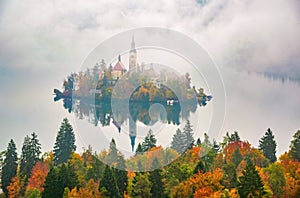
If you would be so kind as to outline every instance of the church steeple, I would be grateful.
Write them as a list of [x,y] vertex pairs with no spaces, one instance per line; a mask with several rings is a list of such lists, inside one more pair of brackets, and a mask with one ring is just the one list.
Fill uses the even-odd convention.
[[132,34],[131,49],[130,47],[129,58],[129,73],[137,72],[137,52],[135,48],[134,34],[133,36]]
[[131,46],[131,50],[129,51],[136,51],[135,47],[134,34],[132,36]]

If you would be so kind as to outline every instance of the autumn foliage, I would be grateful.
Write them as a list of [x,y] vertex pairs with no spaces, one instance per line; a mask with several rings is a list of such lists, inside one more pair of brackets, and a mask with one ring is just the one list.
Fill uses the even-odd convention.
[[27,189],[31,188],[35,188],[39,190],[39,191],[43,191],[44,190],[43,186],[44,182],[49,170],[49,167],[47,163],[39,161],[39,162],[36,163],[31,172],[31,176],[28,180],[28,182]]

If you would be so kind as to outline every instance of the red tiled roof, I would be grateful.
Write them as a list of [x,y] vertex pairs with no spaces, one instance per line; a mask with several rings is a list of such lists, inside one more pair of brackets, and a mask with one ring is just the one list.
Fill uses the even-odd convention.
[[113,68],[114,71],[121,71],[125,70],[125,68],[122,62],[118,61],[114,67]]

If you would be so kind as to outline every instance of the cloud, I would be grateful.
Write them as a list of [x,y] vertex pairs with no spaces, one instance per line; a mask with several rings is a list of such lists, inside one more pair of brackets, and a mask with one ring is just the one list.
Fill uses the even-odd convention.
[[[188,35],[206,48],[218,64],[224,68],[232,68],[244,71],[283,73],[287,76],[300,76],[299,63],[300,42],[297,41],[300,34],[300,4],[298,0],[283,1],[279,0],[212,0],[208,1],[184,0],[168,0],[164,1],[154,0],[150,2],[146,0],[135,0],[101,1],[97,0],[85,1],[51,0],[53,1],[37,0],[18,1],[14,0],[0,1],[0,80],[0,89],[6,91],[10,96],[14,96],[11,85],[17,87],[20,93],[13,101],[8,98],[1,98],[0,104],[7,112],[13,111],[17,112],[19,108],[28,105],[23,111],[32,112],[35,104],[29,102],[41,97],[39,112],[34,117],[40,117],[38,130],[43,131],[44,126],[52,125],[51,132],[49,128],[47,133],[56,133],[56,128],[61,118],[66,114],[62,108],[57,118],[47,120],[47,116],[54,114],[59,109],[52,109],[59,106],[46,106],[53,100],[49,96],[53,88],[60,86],[63,79],[67,74],[78,69],[88,53],[104,40],[120,32],[134,28],[150,26],[170,28]],[[25,126],[11,126],[8,122],[1,120],[1,125],[5,125],[6,139],[11,135],[8,131],[13,127],[17,133],[33,126],[29,121],[30,117],[26,117]],[[21,120],[25,115],[20,111],[17,117]],[[4,145],[7,141],[3,139],[0,143]],[[32,96],[27,94],[34,89]],[[13,103],[19,104],[12,109]],[[238,115],[231,118],[235,121]],[[16,115],[12,112],[11,119]],[[46,134],[43,139],[48,140]],[[36,83],[43,80],[45,83]],[[38,80],[33,80],[38,76]]]
[[224,67],[233,67],[253,71],[264,71],[264,69],[276,64],[288,65],[300,53],[300,43],[296,41],[300,31],[299,2],[295,1],[264,1],[212,0],[203,5],[191,0],[183,1],[154,1],[150,3],[144,0],[138,1],[74,1],[44,1],[30,0],[25,2],[13,1],[5,2],[0,25],[1,29],[0,40],[2,44],[0,48],[1,59],[6,60],[16,67],[54,67],[69,66],[66,64],[80,64],[89,51],[106,38],[121,31],[144,26],[155,26],[171,28],[190,35],[208,49],[219,64]]

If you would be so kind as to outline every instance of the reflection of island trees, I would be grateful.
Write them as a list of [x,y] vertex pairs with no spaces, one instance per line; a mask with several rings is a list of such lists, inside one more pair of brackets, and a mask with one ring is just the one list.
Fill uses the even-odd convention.
[[[166,123],[180,125],[180,118],[188,119],[191,113],[196,111],[198,105],[203,107],[211,98],[211,96],[207,96],[204,92],[203,88],[197,89],[192,85],[192,81],[189,73],[180,75],[172,71],[168,71],[159,67],[155,70],[153,65],[147,66],[144,65],[135,71],[126,71],[122,65],[120,56],[116,65],[107,67],[104,60],[97,64],[91,69],[87,69],[78,73],[71,73],[63,83],[63,93],[56,89],[54,91],[56,95],[55,101],[63,98],[64,106],[70,113],[72,110],[79,119],[87,119],[96,126],[100,124],[102,126],[108,126],[111,122],[121,131],[121,125],[129,119],[134,122],[139,121],[147,125],[152,125],[159,121]],[[159,104],[160,106],[152,109],[152,115],[148,112],[153,104]]]

